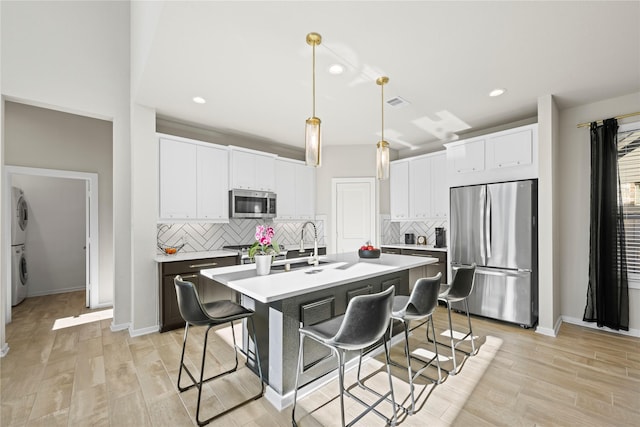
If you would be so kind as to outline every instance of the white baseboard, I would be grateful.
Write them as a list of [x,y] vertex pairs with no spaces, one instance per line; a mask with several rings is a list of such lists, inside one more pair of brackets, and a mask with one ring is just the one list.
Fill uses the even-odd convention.
[[29,291],[27,298],[47,295],[51,295],[71,292],[82,291],[86,291],[86,286],[82,286],[78,287],[72,287],[60,289],[49,290],[45,290],[34,292]]
[[586,322],[581,319],[567,316],[562,316],[562,320],[568,323],[593,329],[608,332],[629,336],[636,337],[640,337],[640,329],[631,329],[628,331],[617,330],[611,329],[607,327],[598,327],[595,322]]
[[116,332],[129,329],[130,325],[130,323],[116,324],[112,322],[110,328],[110,329],[112,332]]
[[553,329],[541,327],[540,326],[536,327],[536,328],[535,332],[544,335],[552,337],[557,337],[560,327],[562,323],[562,317],[559,317],[556,321],[555,325],[554,325]]
[[5,357],[8,353],[9,351],[9,347],[7,343],[3,343],[1,348],[0,349],[0,358],[1,358]]
[[132,329],[130,325],[129,328],[129,333],[131,337],[141,336],[144,335],[154,333],[159,331],[159,327],[158,325],[154,325],[146,328],[136,329]]

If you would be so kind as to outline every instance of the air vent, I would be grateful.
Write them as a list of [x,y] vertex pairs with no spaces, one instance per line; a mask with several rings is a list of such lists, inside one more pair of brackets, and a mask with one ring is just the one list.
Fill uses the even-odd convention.
[[386,102],[390,107],[397,108],[401,108],[406,106],[410,104],[410,103],[401,97],[397,96],[387,100]]

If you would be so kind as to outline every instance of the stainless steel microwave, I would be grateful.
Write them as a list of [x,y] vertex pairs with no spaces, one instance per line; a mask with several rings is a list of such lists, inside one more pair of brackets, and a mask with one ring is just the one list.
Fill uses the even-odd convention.
[[271,192],[237,189],[229,190],[229,215],[233,218],[275,218],[276,214],[276,194]]

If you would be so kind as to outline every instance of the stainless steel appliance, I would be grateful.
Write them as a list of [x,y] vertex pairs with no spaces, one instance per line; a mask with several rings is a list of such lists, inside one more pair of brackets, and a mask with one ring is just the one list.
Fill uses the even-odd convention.
[[[470,313],[518,324],[524,327],[532,327],[538,320],[537,227],[537,180],[511,182],[451,188],[451,234],[450,239],[452,268],[461,265],[477,264],[474,288],[468,300]],[[462,309],[462,304],[458,303],[454,308]]]
[[237,189],[229,190],[229,215],[233,218],[260,218],[262,219],[275,218],[276,214],[276,194],[272,192]]
[[438,248],[442,248],[446,247],[446,240],[445,229],[441,227],[436,227],[435,230],[435,247]]

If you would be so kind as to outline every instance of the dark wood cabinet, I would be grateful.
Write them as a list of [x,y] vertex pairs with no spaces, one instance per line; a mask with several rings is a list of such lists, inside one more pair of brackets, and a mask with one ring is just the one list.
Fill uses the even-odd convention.
[[[301,252],[297,249],[289,249],[287,250],[286,259],[292,259],[296,258],[309,257],[313,255],[313,248],[304,248],[306,249],[302,252]],[[319,247],[318,250],[318,255],[326,255],[326,247]]]
[[224,299],[234,299],[233,293],[230,289],[218,284],[199,274],[200,270],[204,269],[236,265],[237,256],[222,257],[168,262],[159,263],[160,287],[159,291],[160,313],[160,332],[184,327],[185,323],[178,309],[174,280],[175,275],[179,275],[185,280],[194,283],[202,302],[206,302]]
[[425,274],[427,277],[431,277],[436,276],[438,272],[442,273],[441,283],[447,283],[447,253],[442,251],[438,251],[417,249],[401,249],[401,254],[404,255],[428,257],[438,258],[438,262],[434,264],[427,265]]

